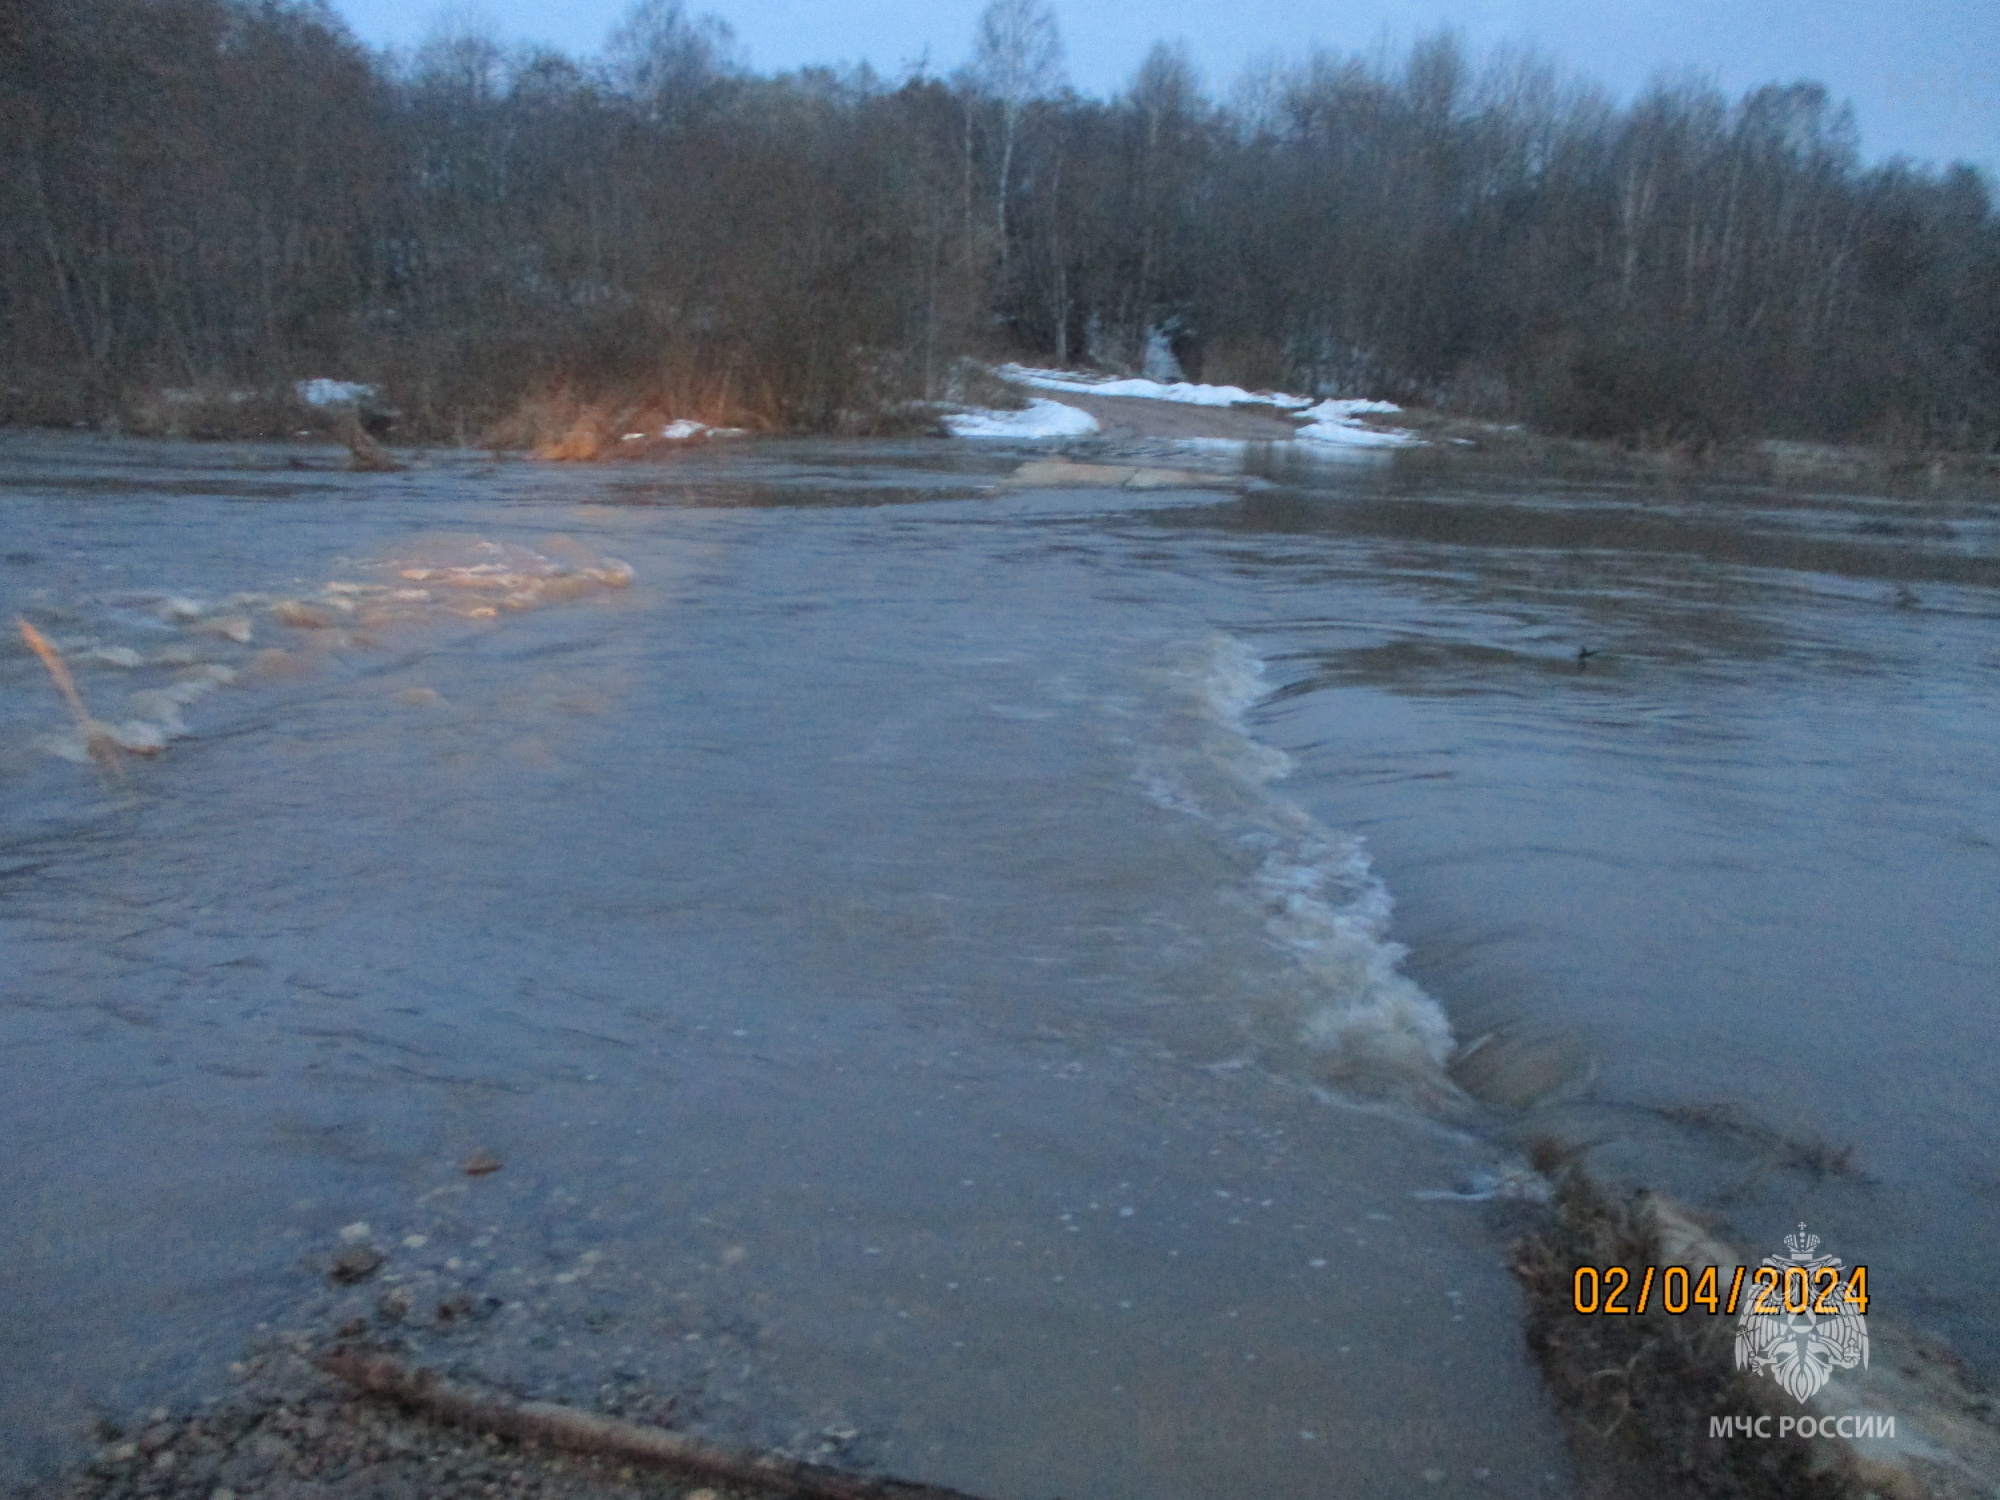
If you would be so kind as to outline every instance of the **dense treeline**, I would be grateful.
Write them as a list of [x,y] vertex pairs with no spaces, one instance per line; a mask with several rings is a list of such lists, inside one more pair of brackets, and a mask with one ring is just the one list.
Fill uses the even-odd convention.
[[1701,84],[1661,85],[1626,107],[1526,56],[1471,61],[1450,36],[1424,41],[1393,63],[1322,54],[1248,77],[1218,103],[1178,50],[1158,47],[1119,98],[1085,99],[1064,88],[1054,23],[1036,0],[994,0],[963,71],[887,84],[865,72],[754,77],[735,62],[727,28],[666,0],[641,0],[595,61],[505,48],[475,31],[437,36],[409,60],[370,54],[322,4],[288,0],[0,0],[0,415],[16,420],[129,418],[164,388],[270,389],[320,373],[381,382],[410,431],[468,431],[552,386],[649,391],[666,410],[813,428],[865,427],[909,399],[947,397],[962,352],[1188,373],[1242,384],[1395,397],[1587,435],[1696,442],[1751,433],[2000,447],[2000,224],[1978,172],[1861,165],[1851,123],[1816,84],[1764,87],[1733,103]]

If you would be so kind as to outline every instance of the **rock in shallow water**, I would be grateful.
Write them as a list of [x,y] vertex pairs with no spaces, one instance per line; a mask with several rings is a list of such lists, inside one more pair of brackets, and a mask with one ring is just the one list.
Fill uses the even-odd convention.
[[353,1284],[366,1279],[377,1271],[385,1262],[384,1254],[371,1245],[363,1243],[347,1246],[335,1256],[329,1275],[332,1280],[342,1284]]

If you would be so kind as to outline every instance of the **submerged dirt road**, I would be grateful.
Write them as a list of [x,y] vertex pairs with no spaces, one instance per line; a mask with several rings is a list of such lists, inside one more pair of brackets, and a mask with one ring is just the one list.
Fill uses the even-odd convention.
[[1141,397],[1117,397],[1090,395],[1064,390],[1037,393],[1085,412],[1097,420],[1103,437],[1114,439],[1221,439],[1235,441],[1287,441],[1295,437],[1300,424],[1275,407],[1253,406],[1213,407]]

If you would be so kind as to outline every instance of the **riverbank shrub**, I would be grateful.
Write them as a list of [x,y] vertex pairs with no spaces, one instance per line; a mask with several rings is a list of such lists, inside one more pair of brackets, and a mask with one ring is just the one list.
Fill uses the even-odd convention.
[[279,392],[316,375],[379,384],[405,438],[473,437],[562,388],[682,395],[765,429],[859,431],[947,394],[956,360],[972,354],[1398,401],[1637,445],[1686,447],[1756,436],[1989,452],[2000,446],[2000,223],[1979,170],[1864,162],[1849,115],[1816,84],[1767,85],[1732,100],[1701,83],[1660,84],[1626,105],[1530,56],[1472,57],[1448,34],[1375,61],[1323,52],[1262,69],[1218,104],[1180,49],[1156,47],[1125,90],[1104,100],[1066,90],[1054,51],[1025,72],[983,52],[951,78],[818,69],[760,77],[736,62],[726,27],[667,0],[641,0],[596,59],[510,46],[464,22],[403,57],[369,52],[321,0],[13,0],[0,25],[0,421],[156,423],[168,391]]

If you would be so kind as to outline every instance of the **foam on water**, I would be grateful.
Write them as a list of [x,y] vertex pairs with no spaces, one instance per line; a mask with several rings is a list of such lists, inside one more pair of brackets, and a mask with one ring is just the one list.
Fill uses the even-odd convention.
[[[292,593],[240,592],[218,602],[164,590],[97,600],[80,599],[47,611],[91,628],[56,638],[53,646],[83,677],[84,699],[102,702],[107,691],[127,690],[133,674],[150,674],[150,684],[124,693],[122,716],[114,720],[91,719],[36,737],[38,748],[81,765],[93,762],[93,746],[107,743],[129,753],[152,755],[192,733],[186,710],[214,690],[234,683],[297,673],[339,652],[368,650],[393,631],[457,621],[485,621],[624,588],[634,577],[630,566],[558,537],[541,542],[542,550],[461,535],[427,535],[391,547],[385,557],[353,563],[353,577],[328,579],[315,589]],[[116,688],[104,681],[104,668],[117,673]]]
[[1264,665],[1234,638],[1216,635],[1169,664],[1184,707],[1179,729],[1143,754],[1139,778],[1149,797],[1164,808],[1214,824],[1224,836],[1263,855],[1243,889],[1230,894],[1255,908],[1268,935],[1291,957],[1300,980],[1294,1030],[1314,1072],[1367,1095],[1387,1093],[1431,1101],[1459,1096],[1444,1070],[1456,1046],[1449,1022],[1439,1005],[1400,969],[1408,950],[1388,936],[1394,900],[1372,868],[1361,839],[1329,830],[1272,788],[1292,770],[1290,757],[1252,736],[1245,715],[1265,694]]
[[594,557],[560,541],[546,544],[556,557],[524,547],[481,540],[467,545],[456,538],[420,544],[390,559],[387,564],[408,587],[347,584],[331,597],[351,601],[358,597],[370,601],[358,607],[364,617],[401,620],[425,606],[467,618],[491,618],[503,611],[527,610],[630,584],[632,568],[617,559]]

